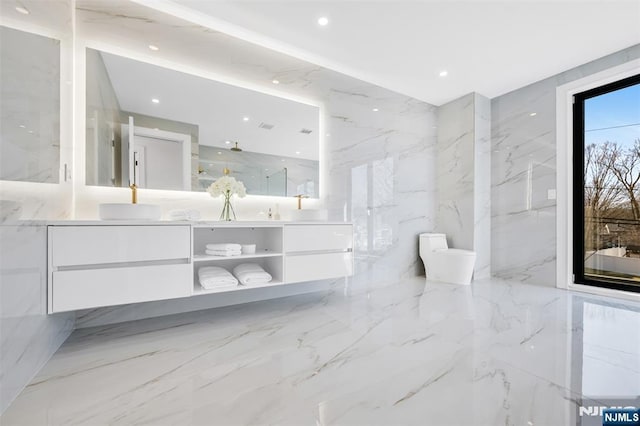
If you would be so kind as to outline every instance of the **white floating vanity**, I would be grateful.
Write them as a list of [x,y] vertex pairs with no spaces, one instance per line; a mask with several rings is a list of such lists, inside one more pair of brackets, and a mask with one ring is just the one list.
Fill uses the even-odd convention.
[[[340,223],[234,222],[138,222],[92,222],[65,221],[48,224],[48,312],[52,313],[123,304],[196,296],[208,294],[351,276],[353,272],[353,230],[351,224]],[[272,275],[273,280],[265,284],[208,290],[201,287],[197,275],[200,266],[221,266],[228,270],[247,261],[258,264]],[[228,257],[205,255],[205,246],[211,243],[256,244],[256,253]]]

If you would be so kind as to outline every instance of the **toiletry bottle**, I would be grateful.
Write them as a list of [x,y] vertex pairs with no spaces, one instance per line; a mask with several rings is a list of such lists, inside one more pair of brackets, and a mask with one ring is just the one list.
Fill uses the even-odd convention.
[[268,218],[269,220],[273,219],[273,217],[272,213],[271,208],[269,208],[268,213]]
[[274,216],[274,220],[280,220],[281,218],[279,210],[279,204],[276,203],[275,208]]

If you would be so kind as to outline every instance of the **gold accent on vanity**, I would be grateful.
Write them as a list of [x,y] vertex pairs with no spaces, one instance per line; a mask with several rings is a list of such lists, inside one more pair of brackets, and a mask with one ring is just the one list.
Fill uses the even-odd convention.
[[297,204],[297,209],[300,210],[301,210],[302,206],[302,199],[305,198],[309,198],[309,196],[307,195],[302,194],[298,194],[298,195],[293,196],[298,199]]
[[130,188],[132,191],[132,204],[137,204],[137,188],[136,184],[132,184],[131,183]]

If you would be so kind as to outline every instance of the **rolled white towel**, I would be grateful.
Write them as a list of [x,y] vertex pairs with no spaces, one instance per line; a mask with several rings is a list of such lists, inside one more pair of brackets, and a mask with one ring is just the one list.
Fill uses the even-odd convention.
[[237,266],[232,270],[234,274],[241,284],[246,285],[267,283],[272,280],[272,276],[267,272],[259,265],[254,263],[245,263]]
[[211,289],[223,287],[233,287],[238,285],[238,280],[228,271],[220,267],[201,267],[198,271],[199,282],[202,287],[206,289]]
[[241,254],[241,250],[225,250],[227,251],[221,250],[207,250],[204,252],[208,255],[219,256],[236,256]]
[[225,251],[230,250],[237,251],[241,251],[241,246],[240,244],[230,243],[220,243],[218,244],[206,244],[206,250],[219,251]]

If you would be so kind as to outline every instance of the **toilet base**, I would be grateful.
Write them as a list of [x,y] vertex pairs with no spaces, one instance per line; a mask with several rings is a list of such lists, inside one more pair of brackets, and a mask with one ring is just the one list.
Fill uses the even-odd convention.
[[443,257],[436,255],[437,260],[431,264],[431,268],[425,268],[427,281],[434,281],[459,285],[470,285],[473,277],[475,262],[475,255],[470,255],[461,257],[455,256],[445,256]]

